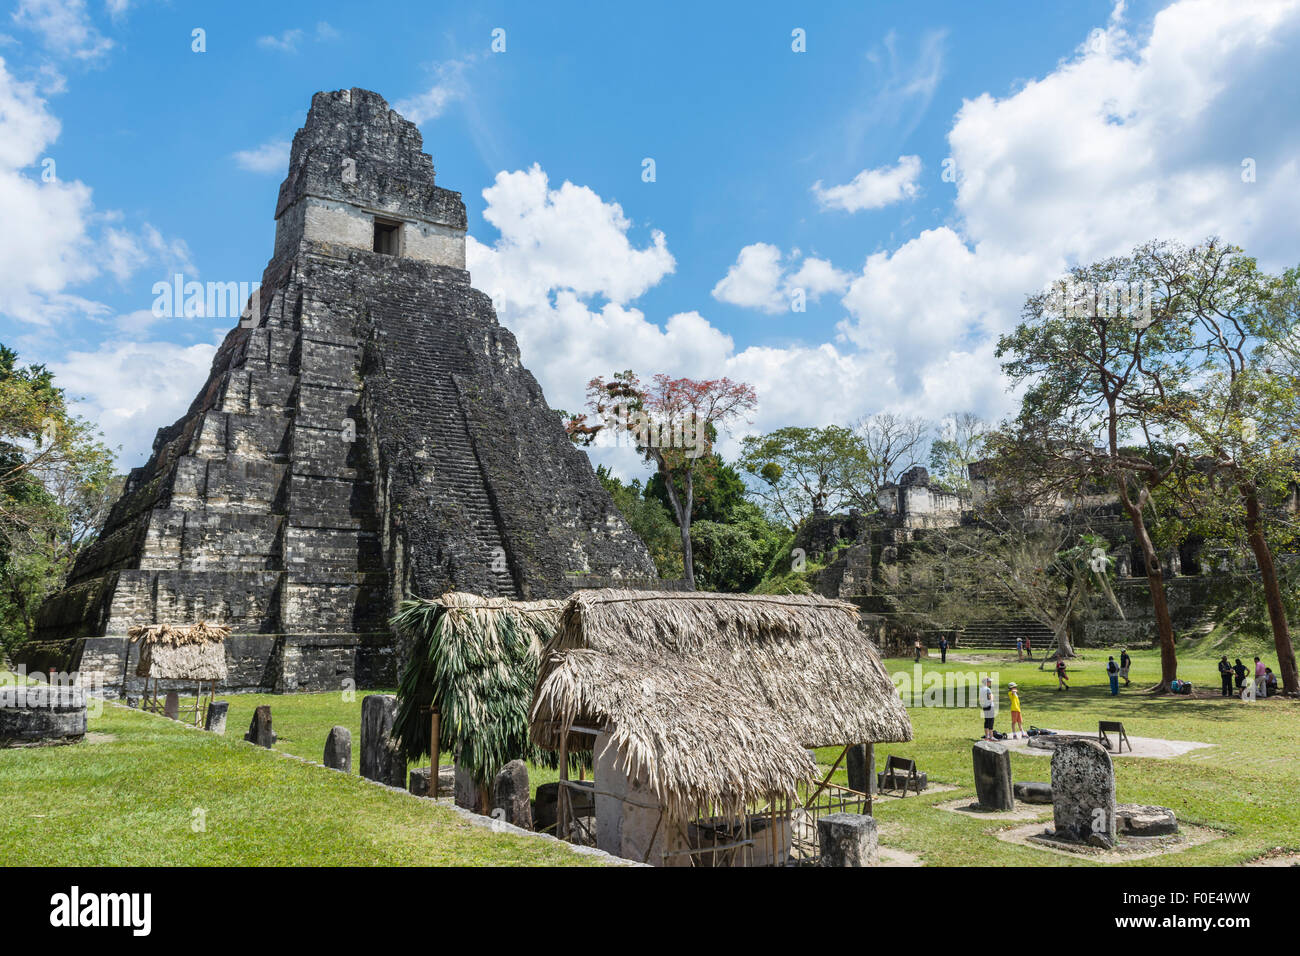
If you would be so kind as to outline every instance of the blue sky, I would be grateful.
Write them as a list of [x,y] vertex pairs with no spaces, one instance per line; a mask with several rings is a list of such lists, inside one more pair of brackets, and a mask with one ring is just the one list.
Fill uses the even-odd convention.
[[[589,376],[620,369],[751,380],[760,393],[753,429],[852,420],[883,409],[931,416],[969,409],[994,418],[1011,406],[991,350],[997,334],[1015,322],[1022,299],[1073,262],[1116,253],[1155,236],[1193,240],[1220,233],[1277,267],[1300,261],[1294,227],[1300,208],[1299,124],[1292,80],[1300,36],[1297,2],[816,4],[789,3],[608,5],[279,3],[19,0],[0,24],[0,340],[53,367],[131,466],[143,461],[154,433],[189,406],[230,318],[154,319],[152,285],[178,271],[197,280],[257,281],[272,249],[274,203],[292,137],[317,89],[371,87],[420,125],[442,185],[462,192],[469,211],[473,281],[492,295],[553,405],[576,409]],[[790,310],[794,289],[805,294],[806,312]],[[805,31],[806,52],[793,51],[793,30]],[[496,28],[505,31],[505,52],[490,49]],[[632,471],[614,449],[595,454]],[[192,51],[194,29],[204,30],[205,52]],[[645,158],[654,159],[655,181],[642,181]],[[50,158],[58,180],[41,180]]]

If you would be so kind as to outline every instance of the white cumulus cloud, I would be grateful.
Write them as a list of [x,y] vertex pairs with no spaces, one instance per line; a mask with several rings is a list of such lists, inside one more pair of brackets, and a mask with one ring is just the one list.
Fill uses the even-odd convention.
[[862,170],[847,184],[823,188],[821,181],[814,183],[812,190],[822,208],[843,210],[851,213],[871,209],[876,209],[916,197],[920,190],[918,180],[922,166],[920,157],[915,155],[899,156],[897,165]]
[[232,155],[240,169],[260,174],[287,173],[291,144],[289,140],[272,140],[250,149],[237,151]]
[[784,257],[778,246],[760,242],[743,247],[727,273],[713,288],[711,295],[719,301],[772,314],[791,311],[798,299],[815,302],[827,293],[844,291],[848,284],[848,277],[826,260],[814,257],[801,258],[796,251]]

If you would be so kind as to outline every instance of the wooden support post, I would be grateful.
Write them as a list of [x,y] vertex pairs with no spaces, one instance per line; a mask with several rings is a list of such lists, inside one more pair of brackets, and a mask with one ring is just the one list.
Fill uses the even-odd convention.
[[568,738],[567,728],[563,730],[560,744],[559,759],[560,785],[557,792],[557,837],[562,840],[568,840],[568,822],[567,818],[568,794],[567,782],[568,778],[568,754],[567,750]]
[[874,743],[869,742],[865,744],[866,752],[866,766],[870,775],[868,782],[866,801],[866,815],[873,815],[873,794],[876,785],[874,755]]
[[430,751],[431,759],[429,789],[429,793],[432,799],[436,800],[439,794],[440,730],[440,711],[436,705],[431,705],[431,734]]

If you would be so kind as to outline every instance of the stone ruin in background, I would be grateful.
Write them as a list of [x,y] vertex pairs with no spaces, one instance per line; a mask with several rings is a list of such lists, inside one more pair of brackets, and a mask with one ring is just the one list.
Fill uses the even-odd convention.
[[653,582],[655,570],[642,541],[629,529],[522,362],[515,337],[498,323],[490,298],[472,287],[465,265],[466,210],[459,194],[438,186],[419,131],[371,91],[352,89],[317,94],[292,146],[289,172],[279,192],[275,249],[250,312],[226,337],[197,396],[182,419],[158,432],[149,462],[132,470],[98,540],[80,554],[65,587],[46,601],[24,658],[31,670],[79,670],[122,692],[135,666],[125,632],[132,624],[214,622],[230,625],[228,690],[298,690],[394,684],[396,651],[386,622],[400,599],[457,589],[521,599],[558,598],[582,586]]
[[[918,637],[933,650],[943,632],[952,646],[973,651],[1014,651],[1017,637],[1029,639],[1038,654],[1053,644],[1050,630],[1002,597],[993,597],[978,620],[966,623],[960,631],[901,613],[885,584],[906,573],[908,560],[929,534],[974,523],[978,510],[995,492],[985,463],[973,463],[969,469],[971,492],[954,493],[937,485],[924,467],[915,466],[879,491],[877,513],[815,514],[800,528],[794,543],[795,555],[810,563],[825,564],[810,581],[817,593],[850,601],[861,609],[863,626],[887,655],[906,655]],[[1125,613],[1121,619],[1106,602],[1098,601],[1072,636],[1076,646],[1148,646],[1154,638],[1155,628],[1141,549],[1134,542],[1131,523],[1113,497],[1095,496],[1087,501],[1089,527],[1105,539],[1116,567],[1115,595]],[[1176,628],[1184,632],[1202,626],[1208,607],[1240,584],[1217,570],[1226,559],[1253,567],[1248,555],[1205,554],[1202,540],[1193,536],[1161,555],[1167,595]],[[1043,515],[1048,521],[1071,522],[1077,516],[1063,507]],[[1300,490],[1292,488],[1283,510],[1300,513]]]

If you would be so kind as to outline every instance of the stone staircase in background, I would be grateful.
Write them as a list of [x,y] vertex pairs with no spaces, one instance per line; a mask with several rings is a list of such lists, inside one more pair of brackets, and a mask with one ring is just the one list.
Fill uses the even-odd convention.
[[1030,639],[1035,654],[1044,653],[1052,645],[1053,637],[1051,630],[1033,619],[1019,617],[998,620],[969,623],[961,630],[956,646],[962,650],[1015,650],[1017,638]]
[[[432,485],[442,499],[455,502],[457,511],[467,520],[473,530],[470,560],[481,565],[495,585],[495,596],[519,600],[524,596],[510,569],[507,547],[473,443],[456,380],[459,347],[449,327],[431,319],[424,327],[420,340],[403,342],[404,353],[397,361],[426,370],[421,376],[402,379],[405,388],[413,387],[407,383],[418,381],[421,394],[409,394],[410,408],[426,410],[420,416],[432,441]],[[406,310],[409,315],[436,315],[437,304],[429,302],[429,292],[436,298],[443,290],[435,286],[416,296],[395,290],[383,312]]]

